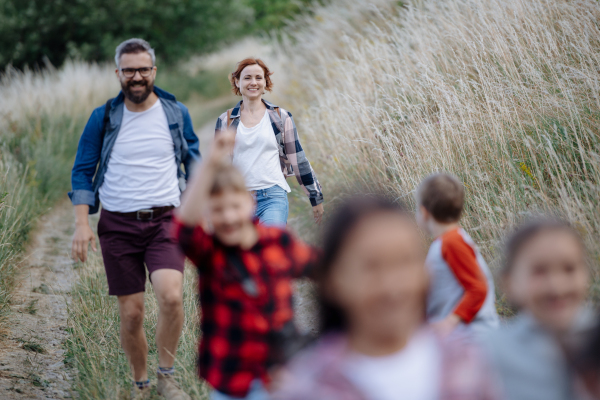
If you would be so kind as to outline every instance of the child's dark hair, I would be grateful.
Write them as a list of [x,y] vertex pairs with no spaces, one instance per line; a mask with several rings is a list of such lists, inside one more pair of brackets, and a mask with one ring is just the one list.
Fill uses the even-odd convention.
[[554,218],[537,218],[529,221],[520,226],[507,240],[505,246],[503,272],[506,275],[512,272],[515,261],[527,244],[533,239],[542,233],[550,231],[563,231],[571,234],[585,251],[585,247],[579,233],[567,222],[563,220]]
[[406,208],[400,203],[381,196],[356,195],[344,201],[336,210],[333,216],[328,220],[323,237],[323,250],[321,259],[316,272],[316,276],[319,286],[318,300],[320,311],[320,327],[321,333],[336,331],[344,331],[347,327],[347,321],[342,309],[328,300],[324,290],[325,284],[330,274],[332,267],[349,237],[357,225],[366,218],[379,213],[396,213],[409,219]]
[[459,220],[463,211],[465,194],[463,186],[459,179],[452,175],[444,173],[437,173],[427,177],[422,181],[417,190],[417,202],[421,205],[430,213],[436,221],[443,223],[451,223]]

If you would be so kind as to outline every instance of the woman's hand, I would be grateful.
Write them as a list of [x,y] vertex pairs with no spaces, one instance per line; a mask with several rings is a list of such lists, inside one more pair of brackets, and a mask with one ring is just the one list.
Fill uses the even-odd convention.
[[316,223],[319,224],[321,223],[323,214],[324,214],[324,210],[323,203],[322,203],[315,206],[313,208],[313,216],[315,220]]

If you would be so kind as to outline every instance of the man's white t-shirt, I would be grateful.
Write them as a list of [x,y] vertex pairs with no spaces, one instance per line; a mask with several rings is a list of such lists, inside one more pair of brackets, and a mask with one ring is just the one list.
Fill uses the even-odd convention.
[[397,400],[401,399],[420,400],[437,400],[439,396],[441,371],[441,356],[439,352],[439,347],[433,334],[428,331],[419,331],[402,350],[392,355],[380,357],[372,357],[357,353],[352,353],[347,357],[344,367],[344,372],[348,379],[370,400]]
[[180,206],[180,192],[177,174],[174,144],[160,99],[151,108],[142,112],[130,112],[125,105],[121,127],[109,159],[103,183],[99,190],[99,195],[103,208],[109,211],[120,212],[130,212],[148,208],[172,205],[176,207]]
[[240,119],[237,130],[233,155],[233,165],[239,169],[244,176],[246,185],[249,190],[258,190],[270,188],[276,185],[289,192],[291,191],[282,172],[279,159],[279,152],[278,145],[267,110],[265,114],[260,122],[256,126],[249,128],[245,127]]

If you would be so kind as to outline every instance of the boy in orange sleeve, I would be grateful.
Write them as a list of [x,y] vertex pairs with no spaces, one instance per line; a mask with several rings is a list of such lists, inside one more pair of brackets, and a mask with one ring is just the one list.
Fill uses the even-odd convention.
[[486,263],[472,239],[460,226],[459,222],[464,204],[464,187],[455,176],[440,173],[429,176],[420,185],[417,191],[417,221],[422,229],[435,239],[430,248],[426,261],[431,277],[431,284],[428,299],[427,316],[431,323],[443,334],[449,333],[460,325],[467,325],[478,332],[499,327],[499,319],[495,309],[495,298],[493,277]]

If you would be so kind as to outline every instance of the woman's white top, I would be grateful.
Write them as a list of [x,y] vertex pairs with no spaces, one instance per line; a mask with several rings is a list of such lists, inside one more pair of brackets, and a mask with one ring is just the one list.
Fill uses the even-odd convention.
[[421,400],[435,400],[439,398],[442,359],[439,350],[434,334],[425,330],[421,330],[409,340],[405,348],[395,354],[379,357],[373,357],[354,352],[348,355],[344,368],[345,374],[364,394],[369,400],[396,400],[400,399]]
[[263,118],[256,126],[249,128],[245,127],[240,118],[237,130],[233,155],[233,165],[239,169],[244,176],[246,185],[249,190],[258,190],[270,188],[276,185],[289,192],[291,191],[282,172],[279,159],[279,150],[274,131],[267,111],[266,110]]
[[147,110],[142,112],[133,112],[124,107],[122,122],[119,132],[109,159],[107,169],[103,183],[99,189],[99,197],[103,208],[109,211],[120,212],[130,212],[148,208],[172,205],[176,207],[180,206],[180,198],[181,194],[178,181],[174,142],[170,132],[167,119],[160,100],[157,100],[155,104]]

